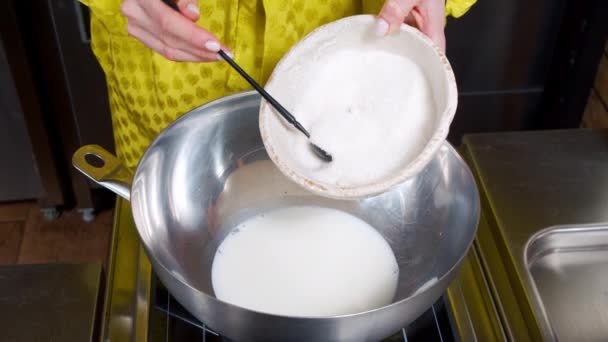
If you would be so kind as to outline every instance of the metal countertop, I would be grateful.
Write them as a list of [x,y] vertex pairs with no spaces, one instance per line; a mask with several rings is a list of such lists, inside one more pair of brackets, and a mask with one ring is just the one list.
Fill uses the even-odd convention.
[[[464,152],[476,177],[482,198],[484,222],[480,224],[476,244],[492,291],[497,295],[495,299],[499,313],[506,323],[506,335],[516,339],[524,335],[536,339],[549,337],[539,307],[535,303],[534,288],[525,263],[525,246],[532,235],[545,228],[564,225],[578,225],[608,222],[608,130],[574,129],[570,130],[503,133],[470,135],[464,138]],[[517,309],[523,314],[517,318]]]
[[100,290],[102,274],[101,264],[41,264],[0,266],[0,340],[7,341],[91,341],[98,339],[98,327],[96,317],[101,294]]

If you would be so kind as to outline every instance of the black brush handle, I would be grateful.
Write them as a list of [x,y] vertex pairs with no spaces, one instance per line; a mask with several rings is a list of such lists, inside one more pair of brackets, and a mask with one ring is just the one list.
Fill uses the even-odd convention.
[[217,53],[236,70],[250,85],[280,113],[287,121],[303,133],[308,139],[310,136],[309,132],[296,120],[294,116],[277,101],[268,93],[246,72],[233,60],[222,49]]
[[[266,100],[291,124],[300,131],[308,138],[310,138],[310,133],[296,120],[294,116],[277,101],[268,93],[245,71],[231,58],[222,49],[217,53],[229,64]],[[171,8],[179,12],[179,6],[172,0],[160,0]]]
[[179,8],[176,2],[172,0],[160,0],[168,6],[175,10],[179,12]]

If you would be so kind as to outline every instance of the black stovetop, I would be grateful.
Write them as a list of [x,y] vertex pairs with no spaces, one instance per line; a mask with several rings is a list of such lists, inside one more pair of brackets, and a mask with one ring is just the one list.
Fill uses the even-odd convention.
[[[217,341],[226,342],[227,340],[209,328],[195,318],[171,296],[156,276],[152,278],[152,298],[149,319],[149,341],[153,342],[190,341],[197,341],[212,342]],[[446,342],[455,341],[449,319],[443,296],[413,323],[397,332],[384,341],[395,342],[437,341]]]

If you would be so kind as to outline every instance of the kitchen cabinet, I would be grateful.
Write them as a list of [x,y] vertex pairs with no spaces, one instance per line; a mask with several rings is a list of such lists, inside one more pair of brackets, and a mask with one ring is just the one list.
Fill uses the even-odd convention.
[[36,164],[26,125],[21,107],[18,100],[17,92],[8,64],[4,46],[0,40],[0,166],[0,201],[9,201],[39,197],[43,190],[40,178],[36,168]]
[[[113,205],[113,195],[101,189],[97,184],[90,182],[71,166],[71,156],[80,146],[88,144],[98,144],[113,152],[114,147],[109,104],[104,75],[91,49],[90,40],[88,8],[75,0],[45,0],[36,4],[38,16],[31,17],[39,26],[33,25],[32,35],[41,38],[47,43],[37,45],[38,56],[42,57],[39,61],[51,59],[55,61],[53,67],[42,69],[44,82],[49,85],[54,84],[63,84],[51,95],[55,100],[51,105],[59,123],[58,132],[63,152],[63,163],[66,167],[75,204],[85,219],[92,219],[91,214],[100,206]],[[23,7],[31,8],[31,4]]]
[[28,3],[12,0],[0,4],[1,37],[7,53],[2,65],[2,88],[7,90],[2,98],[3,126],[9,128],[7,120],[11,119],[10,131],[19,138],[8,136],[3,140],[10,140],[13,146],[3,143],[3,148],[20,157],[18,163],[11,157],[14,173],[27,181],[16,178],[6,181],[19,191],[13,193],[3,197],[0,191],[0,200],[37,199],[43,208],[49,209],[77,207],[85,219],[90,220],[95,209],[109,202],[112,196],[84,178],[71,165],[71,156],[80,145],[96,143],[113,150],[111,121],[104,76],[90,48],[86,7],[73,0],[41,1]]
[[19,30],[13,8],[9,2],[0,2],[0,36],[2,37],[0,86],[3,94],[0,98],[0,112],[3,133],[1,149],[2,155],[2,188],[0,188],[0,201],[10,201],[36,198],[47,218],[57,217],[57,209],[65,204],[68,199],[64,176],[57,162],[57,151],[54,147],[53,139],[47,127],[50,119],[45,115],[30,63]]

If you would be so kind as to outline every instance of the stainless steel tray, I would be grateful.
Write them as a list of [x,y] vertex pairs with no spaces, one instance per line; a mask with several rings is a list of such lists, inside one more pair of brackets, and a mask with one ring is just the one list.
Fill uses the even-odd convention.
[[608,225],[587,225],[585,226],[564,226],[545,229],[532,236],[526,245],[525,254],[525,262],[534,287],[533,299],[539,307],[542,321],[554,340],[565,341],[608,341]]

